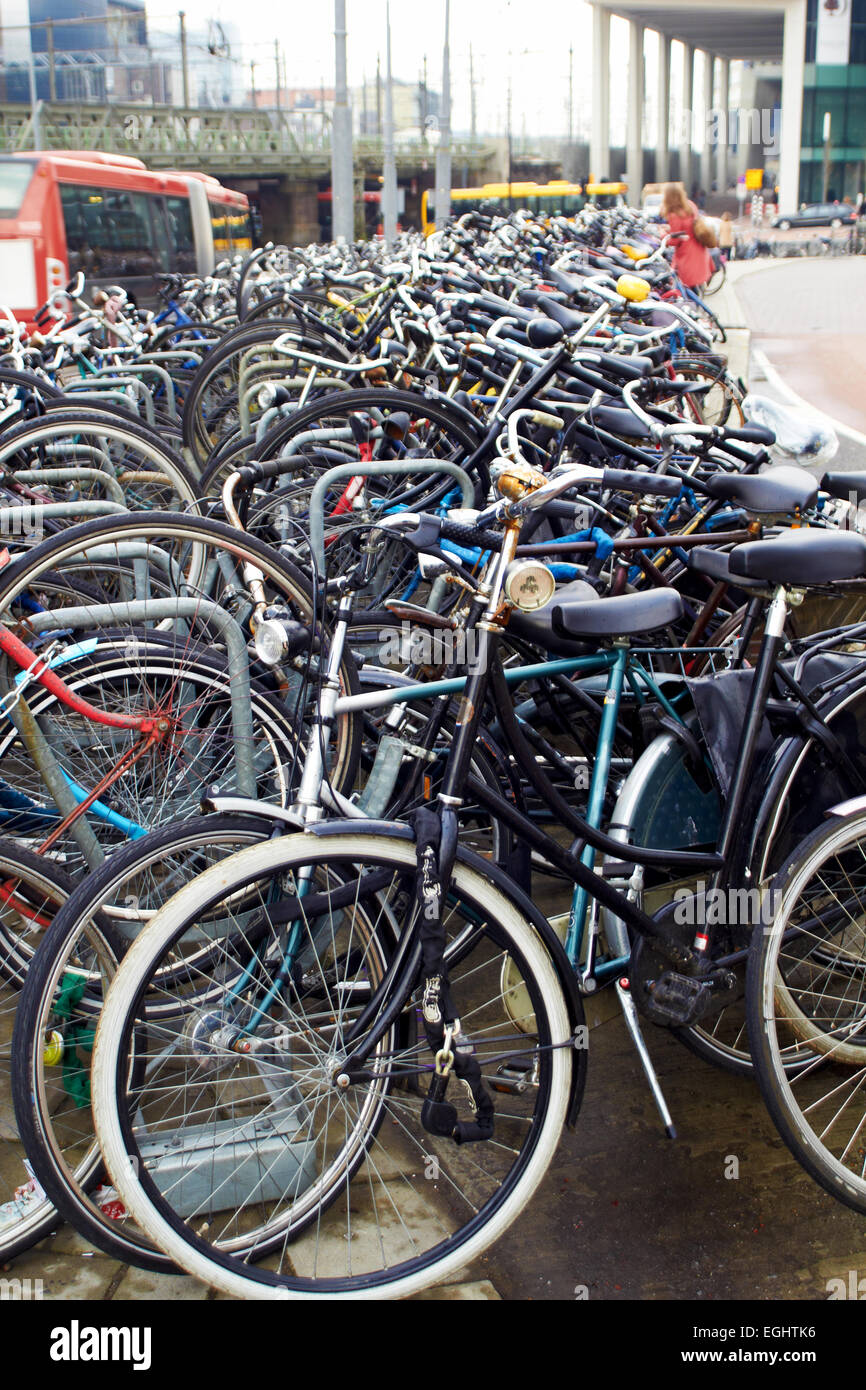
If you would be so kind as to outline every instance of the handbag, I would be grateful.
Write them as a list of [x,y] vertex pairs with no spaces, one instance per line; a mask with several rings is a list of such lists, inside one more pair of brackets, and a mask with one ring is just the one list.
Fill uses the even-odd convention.
[[699,243],[706,248],[711,249],[718,247],[718,239],[716,234],[712,225],[701,217],[697,216],[694,220],[694,234]]

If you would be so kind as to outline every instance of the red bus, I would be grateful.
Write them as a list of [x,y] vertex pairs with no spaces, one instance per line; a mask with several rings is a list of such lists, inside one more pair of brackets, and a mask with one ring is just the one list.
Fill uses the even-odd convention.
[[80,269],[91,286],[122,285],[141,308],[155,305],[155,276],[163,271],[207,275],[224,256],[253,249],[248,199],[205,174],[149,171],[141,160],[128,156],[80,151],[37,152],[0,157],[0,302],[26,321],[55,288],[62,287]]

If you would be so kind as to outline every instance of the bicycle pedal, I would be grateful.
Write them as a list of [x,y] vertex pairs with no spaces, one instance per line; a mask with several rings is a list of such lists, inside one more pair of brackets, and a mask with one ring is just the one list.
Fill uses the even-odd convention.
[[525,1066],[516,1062],[501,1064],[492,1078],[488,1077],[488,1084],[493,1091],[509,1094],[522,1094],[532,1087],[538,1085],[535,1066],[531,1063]]
[[712,971],[702,978],[686,976],[674,971],[665,971],[656,979],[645,983],[642,997],[637,1002],[642,1011],[653,1021],[666,1026],[681,1027],[692,1026],[707,1015],[723,1008],[730,1002],[736,990],[736,978],[731,971]]

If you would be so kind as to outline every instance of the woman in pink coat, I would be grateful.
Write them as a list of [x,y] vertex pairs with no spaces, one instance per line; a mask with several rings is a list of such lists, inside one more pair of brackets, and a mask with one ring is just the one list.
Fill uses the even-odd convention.
[[713,263],[708,249],[702,245],[695,235],[694,226],[699,210],[686,197],[682,183],[666,183],[663,192],[662,216],[667,222],[671,231],[676,237],[676,246],[673,262],[673,267],[683,284],[692,290],[709,280],[713,272]]

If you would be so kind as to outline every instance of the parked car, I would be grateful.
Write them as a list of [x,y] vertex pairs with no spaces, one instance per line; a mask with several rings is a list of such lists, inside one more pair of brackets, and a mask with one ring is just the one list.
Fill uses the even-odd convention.
[[848,204],[840,203],[817,203],[805,205],[797,212],[780,214],[773,218],[771,226],[783,230],[798,226],[825,226],[838,227],[855,223],[857,219],[856,210]]

